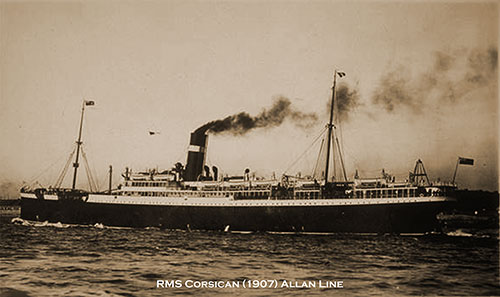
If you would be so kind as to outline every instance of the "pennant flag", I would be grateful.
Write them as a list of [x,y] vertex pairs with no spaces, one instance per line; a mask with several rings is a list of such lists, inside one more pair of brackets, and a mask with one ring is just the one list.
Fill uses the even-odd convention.
[[341,78],[347,75],[346,74],[345,72],[337,72],[337,73],[339,76]]
[[474,165],[474,159],[459,157],[459,164],[468,165]]
[[93,101],[89,101],[85,100],[85,106],[91,106],[95,105],[95,102]]
[[149,131],[149,135],[153,135],[160,134],[160,132],[154,131]]

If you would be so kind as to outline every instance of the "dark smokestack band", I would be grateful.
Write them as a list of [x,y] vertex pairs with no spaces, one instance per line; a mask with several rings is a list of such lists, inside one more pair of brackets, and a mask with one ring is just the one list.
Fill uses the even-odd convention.
[[203,132],[194,131],[196,132],[191,133],[190,143],[185,173],[184,176],[184,180],[189,181],[196,181],[203,172],[204,165],[205,161],[205,156],[207,140],[208,137],[203,130]]

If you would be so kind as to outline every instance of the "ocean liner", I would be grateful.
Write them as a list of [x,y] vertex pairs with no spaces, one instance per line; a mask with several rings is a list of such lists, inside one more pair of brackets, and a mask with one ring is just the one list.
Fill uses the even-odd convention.
[[[384,172],[377,178],[360,178],[357,173],[351,181],[347,179],[342,159],[343,178],[329,176],[330,156],[339,142],[335,135],[334,114],[336,98],[336,86],[337,76],[342,77],[344,73],[335,70],[332,91],[329,121],[325,129],[326,137],[326,161],[320,178],[305,177],[284,175],[280,178],[255,178],[247,168],[243,176],[221,176],[215,166],[211,168],[205,164],[208,137],[207,128],[200,128],[191,133],[186,165],[178,163],[170,170],[161,171],[155,170],[135,173],[127,169],[123,175],[123,183],[116,189],[111,189],[111,173],[109,190],[103,192],[79,190],[75,187],[79,162],[84,106],[93,105],[93,101],[83,101],[72,184],[72,188],[61,188],[61,175],[55,187],[43,188],[22,187],[21,192],[21,219],[79,224],[102,224],[108,226],[141,227],[156,227],[168,229],[243,231],[292,232],[317,232],[324,233],[337,232],[360,233],[423,233],[440,229],[437,215],[445,210],[453,201],[454,183],[431,183],[421,160],[417,161],[414,169],[405,181],[396,181],[394,177]],[[68,167],[67,163],[62,176]]]

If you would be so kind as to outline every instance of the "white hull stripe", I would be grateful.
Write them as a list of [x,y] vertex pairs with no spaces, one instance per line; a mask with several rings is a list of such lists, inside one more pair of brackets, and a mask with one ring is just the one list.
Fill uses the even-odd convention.
[[[118,195],[114,196],[97,194],[90,194],[87,203],[111,204],[146,205],[167,206],[191,206],[214,207],[261,207],[284,206],[329,206],[352,205],[367,205],[390,204],[415,203],[424,203],[435,202],[454,201],[454,199],[447,197],[420,197],[398,198],[384,198],[362,199],[321,199],[273,200],[235,200],[230,197],[223,197],[219,198],[211,197],[202,197],[198,198],[188,197],[174,197],[122,196]],[[22,193],[21,198],[37,199],[34,194]],[[45,199],[50,200],[57,200],[56,195],[45,195]]]
[[21,198],[37,199],[36,195],[33,193],[21,193]]
[[[21,198],[36,199],[38,199],[34,193],[21,193]],[[44,197],[44,199],[49,200],[58,200],[58,199],[57,195],[47,194],[45,194]]]

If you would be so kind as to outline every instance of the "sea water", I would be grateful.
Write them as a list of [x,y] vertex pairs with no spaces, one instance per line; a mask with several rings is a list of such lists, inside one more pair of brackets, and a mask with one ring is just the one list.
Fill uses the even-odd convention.
[[404,236],[386,235],[360,235],[326,234],[322,235],[213,232],[148,229],[114,228],[101,225],[85,226],[32,222],[17,219],[13,221],[5,220],[0,224],[0,296],[161,296],[178,294],[191,295],[326,295],[500,295],[499,277],[498,236],[477,235],[458,231],[447,234],[435,234]]

